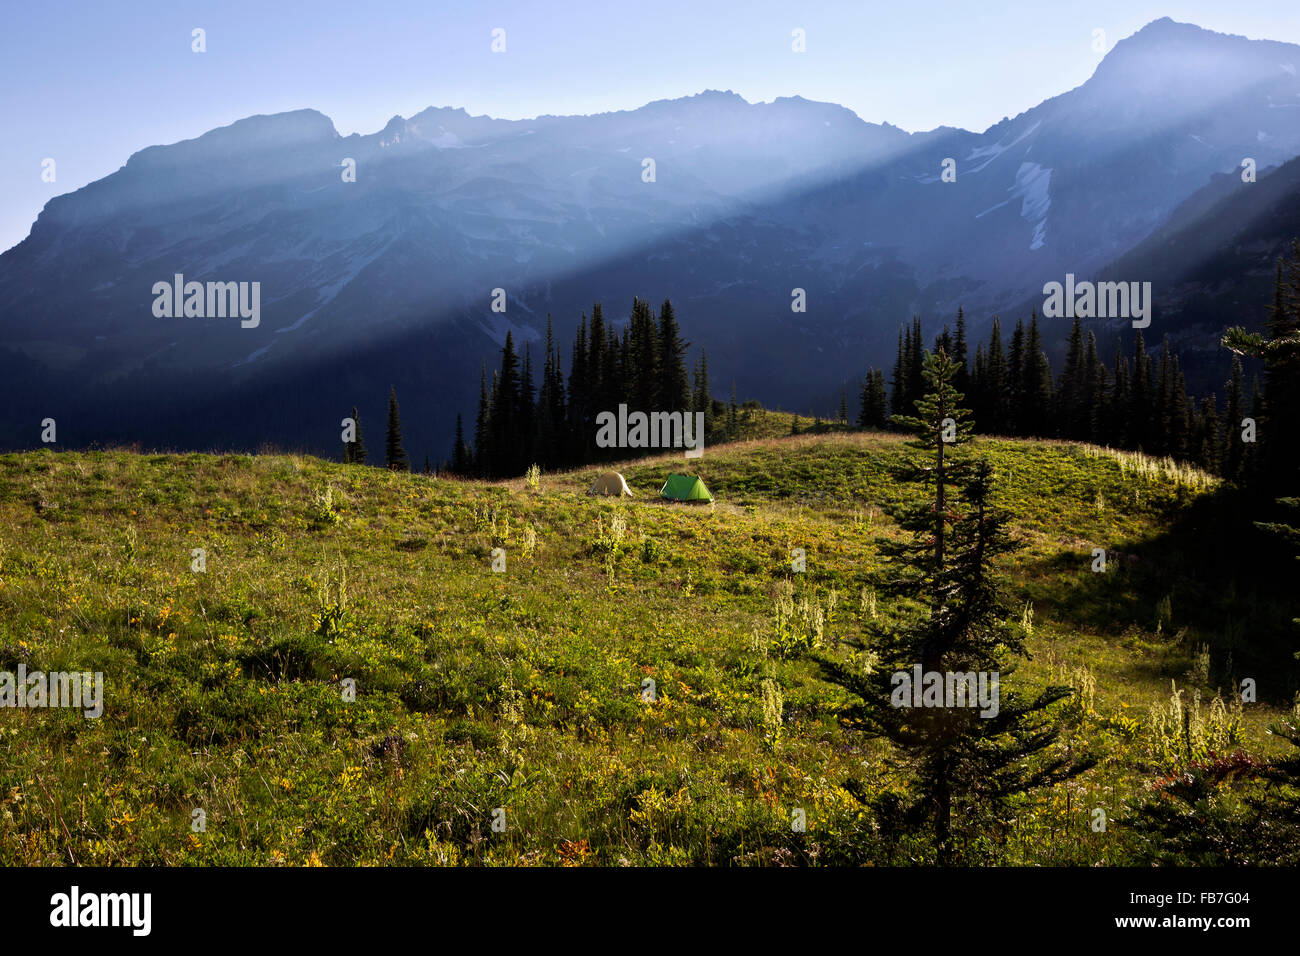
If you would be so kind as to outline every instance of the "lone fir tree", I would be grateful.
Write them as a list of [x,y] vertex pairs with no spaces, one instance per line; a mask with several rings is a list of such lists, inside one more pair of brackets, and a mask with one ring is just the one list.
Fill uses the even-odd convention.
[[883,371],[869,368],[865,378],[860,398],[860,410],[857,422],[858,427],[876,429],[884,428],[888,421],[888,400]]
[[390,386],[386,440],[386,467],[390,470],[410,471],[410,465],[402,441],[399,409],[394,387]]
[[353,406],[351,413],[353,424],[353,441],[344,443],[343,462],[349,464],[365,464],[367,453],[362,434],[360,418],[357,407]]
[[[921,602],[927,609],[915,620],[895,630],[876,627],[853,659],[822,657],[821,663],[828,679],[850,691],[858,700],[843,714],[849,726],[893,743],[911,772],[907,795],[872,798],[856,785],[850,791],[874,810],[882,829],[908,830],[927,825],[933,836],[935,857],[940,864],[958,863],[963,855],[954,819],[969,833],[985,831],[999,819],[997,811],[1010,797],[1072,777],[1091,766],[1091,761],[1052,752],[1060,730],[1050,707],[1073,692],[1067,687],[1049,687],[1031,698],[1001,687],[1017,657],[1027,657],[1023,629],[1011,622],[1012,610],[994,568],[995,559],[1016,549],[1007,529],[1007,516],[991,504],[994,475],[988,462],[969,459],[960,452],[971,436],[972,420],[953,384],[959,365],[942,350],[924,356],[923,376],[927,391],[916,399],[914,416],[894,416],[894,424],[913,433],[909,446],[919,454],[895,474],[899,480],[925,488],[924,498],[899,510],[899,524],[913,536],[888,550],[898,570],[887,584],[892,592]],[[912,675],[918,665],[923,674],[938,674],[950,688],[966,675],[982,675],[994,690],[996,705],[982,709],[963,694],[938,700],[938,705],[904,706],[898,693],[900,674]]]
[[471,473],[473,464],[473,455],[465,440],[462,415],[458,414],[456,420],[454,443],[450,469],[455,475],[466,476]]

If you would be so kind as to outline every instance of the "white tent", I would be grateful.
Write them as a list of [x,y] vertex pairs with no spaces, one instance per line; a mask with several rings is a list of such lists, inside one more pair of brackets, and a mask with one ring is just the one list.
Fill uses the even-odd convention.
[[589,489],[588,494],[608,496],[626,496],[630,497],[634,496],[621,473],[611,471],[598,476]]

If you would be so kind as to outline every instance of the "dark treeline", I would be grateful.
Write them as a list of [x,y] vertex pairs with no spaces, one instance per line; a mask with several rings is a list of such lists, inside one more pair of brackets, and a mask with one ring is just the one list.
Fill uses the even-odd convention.
[[627,449],[603,449],[596,446],[596,416],[602,412],[616,412],[622,403],[631,411],[704,412],[706,441],[734,434],[735,408],[711,397],[707,357],[702,351],[691,376],[687,371],[688,342],[684,341],[670,301],[665,300],[656,315],[648,301],[636,298],[629,319],[620,326],[605,318],[601,304],[593,305],[590,318],[583,313],[569,355],[569,370],[566,383],[563,352],[555,340],[549,315],[541,369],[534,367],[529,346],[520,357],[508,332],[499,364],[489,379],[486,366],[481,370],[480,392],[471,445],[462,417],[458,416],[452,457],[447,467],[455,474],[494,477],[519,475],[534,463],[545,469],[557,469],[627,456]]
[[[1167,337],[1153,353],[1139,329],[1128,347],[1121,338],[1108,364],[1100,353],[1096,334],[1074,320],[1060,373],[1054,372],[1044,347],[1037,315],[1017,321],[1008,338],[996,317],[987,340],[978,342],[971,357],[964,314],[959,307],[953,329],[946,324],[927,349],[919,318],[900,328],[896,361],[888,381],[883,370],[869,368],[860,390],[858,428],[890,428],[893,421],[910,415],[925,392],[925,355],[942,352],[955,362],[953,385],[973,412],[975,428],[983,434],[1076,440],[1183,460],[1231,480],[1252,484],[1273,476],[1293,477],[1300,468],[1300,360],[1276,347],[1266,355],[1258,342],[1237,351],[1226,370],[1222,403],[1215,392],[1194,399]],[[626,457],[627,449],[596,447],[597,415],[627,405],[629,411],[704,412],[706,441],[714,444],[740,437],[743,414],[758,403],[722,402],[711,395],[707,356],[702,352],[688,376],[687,351],[671,302],[664,300],[657,316],[647,300],[634,299],[630,318],[620,325],[605,319],[600,303],[582,315],[570,352],[568,375],[548,316],[542,366],[536,369],[528,345],[521,356],[508,332],[497,369],[481,368],[478,407],[470,435],[462,415],[457,416],[453,451],[441,469],[458,475],[496,478],[520,475],[532,464],[552,470]],[[1300,338],[1300,244],[1293,243],[1290,259],[1279,259],[1266,333],[1276,342]],[[411,468],[402,448],[396,394],[390,391],[385,463],[390,468]],[[366,453],[354,407],[355,439],[344,444],[344,462],[365,463]],[[1264,358],[1265,380],[1247,379],[1240,354]],[[841,394],[838,423],[849,424],[846,389]],[[791,432],[804,430],[796,414]],[[825,428],[818,417],[812,430]]]
[[[629,319],[620,325],[605,319],[601,304],[594,304],[590,318],[583,313],[570,352],[567,381],[561,347],[556,342],[549,314],[541,369],[535,367],[529,345],[521,356],[509,331],[501,351],[500,366],[489,375],[486,364],[481,368],[478,406],[471,433],[462,415],[457,415],[452,453],[439,470],[462,476],[496,478],[520,475],[532,464],[551,470],[626,457],[628,449],[596,447],[597,417],[602,411],[617,414],[621,404],[629,411],[703,413],[705,440],[711,444],[740,437],[749,411],[760,406],[754,401],[737,407],[734,391],[729,403],[711,396],[707,356],[702,350],[691,374],[687,370],[688,342],[684,341],[670,300],[663,301],[657,316],[647,300],[635,298]],[[385,467],[408,471],[412,466],[403,448],[396,392],[390,388]],[[353,407],[351,439],[344,437],[343,462],[365,465],[367,454],[358,413]],[[432,471],[426,456],[424,472]]]
[[[1241,441],[1242,419],[1262,420],[1265,398],[1257,380],[1248,387],[1240,357],[1233,356],[1225,384],[1226,402],[1221,406],[1215,393],[1196,400],[1188,394],[1186,378],[1167,338],[1153,354],[1139,329],[1128,352],[1121,342],[1108,364],[1099,353],[1096,335],[1074,320],[1060,374],[1055,373],[1044,348],[1037,316],[1017,321],[1007,340],[999,318],[995,318],[987,342],[977,343],[972,361],[969,356],[964,313],[959,308],[954,331],[945,325],[931,347],[952,357],[957,366],[954,384],[972,410],[978,431],[986,434],[1078,440],[1183,460],[1229,478],[1243,478],[1256,466],[1255,443]],[[923,365],[926,351],[919,318],[900,329],[898,351],[886,404],[883,372],[870,368],[863,388],[860,427],[888,427],[892,417],[909,414],[924,390]]]
[[[1249,414],[1259,421],[1259,451],[1248,457],[1244,479],[1268,492],[1287,494],[1284,505],[1295,506],[1295,486],[1300,474],[1300,240],[1292,239],[1289,258],[1279,259],[1276,266],[1273,300],[1269,306],[1266,327],[1262,333],[1251,333],[1239,327],[1229,328],[1222,343],[1236,355],[1246,355],[1264,362],[1264,388],[1261,396],[1257,390]],[[1236,419],[1229,411],[1229,426]],[[1300,541],[1300,530],[1291,539]],[[1234,373],[1240,360],[1234,360]]]

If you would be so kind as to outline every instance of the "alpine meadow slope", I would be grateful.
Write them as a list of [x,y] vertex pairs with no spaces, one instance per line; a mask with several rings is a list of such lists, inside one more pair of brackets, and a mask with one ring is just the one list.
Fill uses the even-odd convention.
[[[62,710],[0,711],[0,862],[7,864],[654,864],[795,865],[920,862],[931,854],[920,834],[885,830],[852,794],[880,798],[905,785],[909,768],[840,724],[849,697],[823,681],[817,658],[867,663],[856,635],[880,622],[903,622],[917,610],[884,588],[884,546],[901,535],[889,513],[917,493],[890,477],[905,450],[895,434],[832,432],[711,447],[698,469],[717,499],[711,507],[664,504],[653,495],[680,455],[618,464],[639,497],[617,502],[584,494],[600,467],[506,483],[446,480],[293,456],[142,455],[121,450],[0,455],[0,669],[88,669],[109,675],[103,717],[88,721]],[[1028,864],[1143,864],[1155,859],[1132,809],[1217,753],[1257,762],[1283,748],[1265,727],[1288,713],[1294,687],[1273,686],[1257,705],[1230,703],[1239,677],[1278,673],[1291,648],[1289,609],[1271,595],[1278,561],[1261,533],[1242,558],[1218,545],[1243,533],[1233,493],[1190,468],[1067,443],[978,439],[974,449],[997,468],[998,505],[1012,509],[1023,550],[1005,567],[1032,659],[1002,679],[1008,690],[1050,682],[1073,685],[1062,746],[1100,760],[1085,777],[1028,800],[991,825],[957,822],[963,860]],[[1113,554],[1109,573],[1092,573],[1095,546]],[[1096,807],[1112,822],[1098,832]]]

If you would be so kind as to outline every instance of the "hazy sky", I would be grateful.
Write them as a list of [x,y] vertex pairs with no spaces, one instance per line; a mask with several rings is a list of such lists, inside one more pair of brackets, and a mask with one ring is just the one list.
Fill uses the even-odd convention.
[[[948,124],[978,131],[1085,81],[1101,58],[1093,49],[1093,29],[1104,29],[1107,48],[1162,15],[1222,32],[1300,43],[1300,0],[1149,2],[1145,0],[1052,0],[857,2],[710,0],[568,0],[355,2],[256,0],[23,3],[7,0],[0,27],[0,251],[22,240],[45,201],[113,172],[142,147],[186,139],[248,115],[312,107],[330,116],[341,134],[377,132],[393,114],[408,116],[428,106],[461,106],[473,113],[512,118],[625,109],[710,88],[733,90],[752,102],[790,95],[841,103],[865,119],[920,130]],[[191,52],[191,30],[206,29],[207,52]],[[491,53],[491,31],[506,30],[506,53]],[[41,182],[41,161],[56,159],[57,181]],[[791,52],[793,29],[806,30],[806,53]]]

